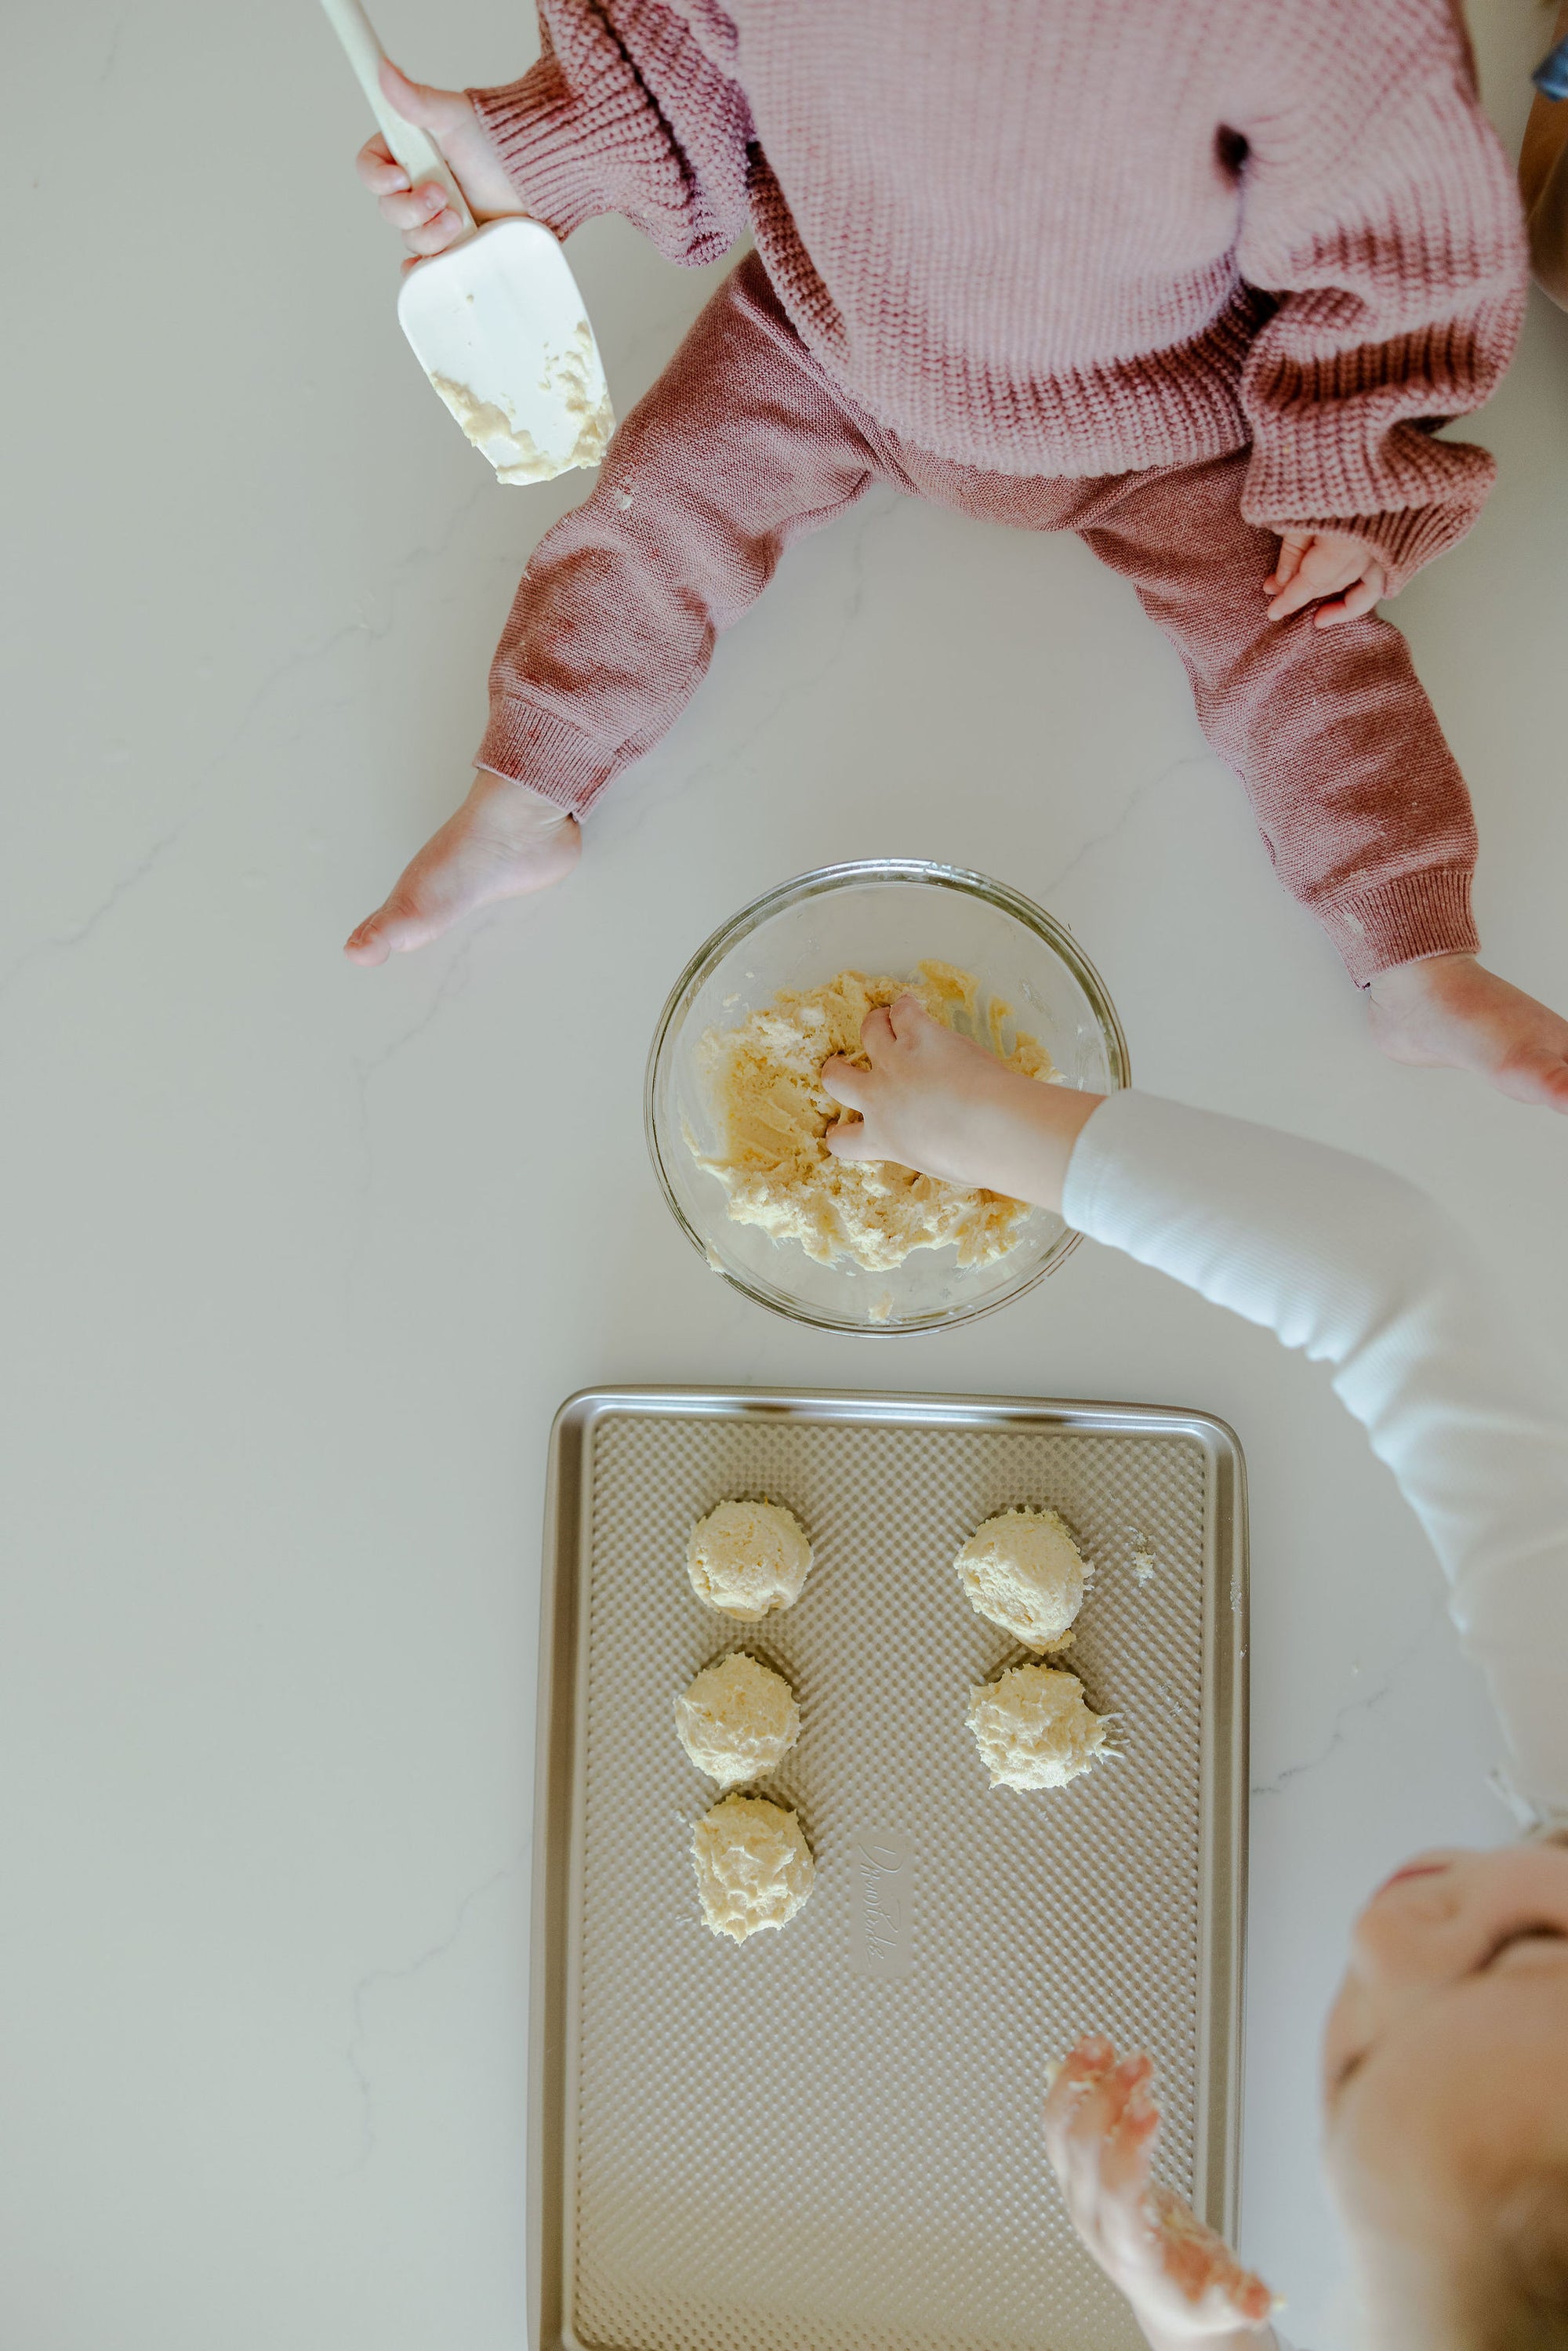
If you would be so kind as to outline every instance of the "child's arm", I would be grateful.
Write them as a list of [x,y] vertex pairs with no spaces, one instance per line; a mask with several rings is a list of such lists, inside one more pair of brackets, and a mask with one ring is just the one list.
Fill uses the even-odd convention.
[[1169,2191],[1153,2184],[1150,2166],[1160,2121],[1150,2093],[1152,2061],[1141,2051],[1118,2061],[1111,2043],[1097,2035],[1082,2040],[1058,2068],[1044,2105],[1046,2148],[1074,2228],[1096,2263],[1127,2297],[1152,2351],[1269,2351],[1272,2296],[1261,2280],[1242,2266],[1221,2238]]
[[1484,450],[1436,438],[1435,425],[1480,407],[1496,387],[1511,354],[1522,309],[1526,260],[1518,194],[1506,157],[1478,101],[1467,44],[1452,0],[1369,9],[1364,0],[1315,0],[1312,7],[1272,11],[1267,68],[1239,97],[1241,226],[1236,252],[1243,277],[1278,304],[1252,340],[1240,391],[1253,444],[1243,505],[1248,518],[1286,538],[1284,608],[1318,591],[1289,577],[1293,541],[1325,539],[1313,563],[1332,570],[1357,540],[1389,593],[1465,533],[1483,503],[1496,469]]
[[830,1147],[844,1157],[885,1158],[1057,1207],[1077,1229],[1157,1268],[1333,1368],[1334,1387],[1418,1514],[1454,1587],[1450,1611],[1488,1679],[1510,1745],[1511,1788],[1528,1817],[1568,1823],[1568,1708],[1563,1704],[1563,1658],[1568,1655],[1568,1416],[1554,1404],[1552,1382],[1500,1311],[1492,1286],[1461,1230],[1414,1186],[1363,1160],[1264,1128],[1128,1092],[1104,1101],[1017,1076],[904,999],[866,1023],[869,1070],[833,1061],[823,1073],[828,1091],[863,1116],[830,1133]]
[[[745,97],[699,47],[680,17],[658,0],[622,0],[612,15],[589,0],[554,0],[542,25],[543,53],[514,85],[462,92],[418,85],[391,66],[382,68],[383,85],[397,111],[434,136],[478,219],[525,211],[563,238],[590,217],[623,214],[670,259],[694,266],[720,258],[747,228],[747,153],[753,131]],[[412,188],[378,135],[360,152],[360,173],[415,258],[444,250],[459,232],[438,185],[427,183]]]
[[[1557,86],[1558,76],[1553,75],[1553,89],[1538,91],[1527,123],[1520,162],[1520,184],[1528,217],[1532,268],[1541,287],[1559,305],[1568,309],[1568,89]],[[1563,0],[1554,26],[1552,64],[1558,63],[1558,51],[1568,51],[1568,0]],[[1561,81],[1568,85],[1568,55],[1562,57]]]
[[746,231],[749,144],[756,135],[745,95],[713,59],[724,37],[736,38],[716,8],[709,11],[709,47],[700,46],[683,11],[657,0],[542,0],[540,58],[516,84],[467,93],[526,208],[562,236],[591,216],[614,212],[627,216],[670,260],[695,266],[719,259]]

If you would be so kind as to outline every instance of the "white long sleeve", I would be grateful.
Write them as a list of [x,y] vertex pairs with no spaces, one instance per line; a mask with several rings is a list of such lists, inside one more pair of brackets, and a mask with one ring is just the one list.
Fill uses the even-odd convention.
[[1568,1826],[1568,1421],[1556,1382],[1506,1320],[1492,1285],[1462,1230],[1415,1186],[1364,1160],[1268,1129],[1129,1092],[1109,1099],[1082,1132],[1068,1171],[1063,1213],[1078,1230],[1165,1272],[1333,1369],[1333,1384],[1420,1518],[1452,1587],[1450,1614],[1486,1676],[1508,1747],[1505,1787],[1523,1823]]

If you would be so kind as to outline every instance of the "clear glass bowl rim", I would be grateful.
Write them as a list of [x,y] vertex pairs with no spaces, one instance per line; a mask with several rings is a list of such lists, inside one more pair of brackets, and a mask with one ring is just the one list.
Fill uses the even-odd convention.
[[[925,860],[885,859],[852,862],[816,869],[780,883],[737,911],[696,950],[673,986],[656,1025],[646,1064],[643,1092],[644,1130],[648,1151],[663,1196],[681,1229],[705,1263],[710,1263],[707,1243],[690,1222],[676,1195],[664,1163],[654,1117],[656,1080],[666,1040],[684,1002],[731,948],[772,916],[813,897],[867,883],[894,882],[935,885],[982,899],[1034,933],[1061,959],[1081,987],[1103,1031],[1112,1078],[1119,1090],[1131,1084],[1130,1058],[1124,1032],[1100,973],[1063,925],[1012,886],[974,871]],[[1069,1230],[1062,1247],[1018,1288],[963,1310],[902,1325],[849,1325],[764,1293],[727,1266],[717,1269],[730,1285],[768,1311],[816,1328],[854,1335],[897,1337],[951,1328],[998,1311],[1037,1286],[1076,1248],[1080,1236]]]

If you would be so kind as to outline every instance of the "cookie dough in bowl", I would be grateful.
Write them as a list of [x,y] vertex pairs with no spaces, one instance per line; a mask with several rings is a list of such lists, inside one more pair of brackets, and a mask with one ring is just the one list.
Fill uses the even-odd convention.
[[976,1612],[1008,1633],[1022,1646],[1039,1653],[1060,1649],[1071,1644],[1071,1628],[1080,1610],[1092,1570],[1081,1555],[1070,1528],[1055,1510],[1018,1507],[988,1518],[966,1542],[954,1562],[963,1588]]
[[674,1705],[677,1737],[693,1765],[724,1790],[743,1786],[775,1769],[800,1737],[800,1716],[792,1690],[783,1677],[745,1653],[734,1653],[701,1670]]
[[812,1565],[813,1551],[804,1529],[786,1507],[768,1501],[726,1500],[693,1527],[687,1547],[687,1572],[695,1594],[706,1605],[745,1622],[760,1622],[772,1612],[795,1604]]
[[764,1928],[782,1928],[802,1908],[812,1889],[815,1867],[795,1813],[766,1799],[731,1794],[720,1801],[696,1823],[690,1849],[704,1920],[711,1932],[741,1942]]
[[1125,1044],[1103,986],[1066,929],[1006,883],[953,868],[902,859],[827,868],[780,885],[730,919],[695,956],[666,1001],[649,1055],[644,1113],[653,1167],[670,1208],[707,1269],[755,1301],[811,1326],[874,1336],[946,1327],[991,1311],[1034,1286],[1077,1245],[1061,1217],[977,1188],[945,1184],[897,1165],[836,1159],[824,1140],[842,1112],[820,1085],[823,1063],[835,1050],[856,1056],[867,1011],[909,990],[956,1029],[1039,1080],[1107,1093],[1130,1081]]
[[960,1267],[989,1265],[1011,1249],[1034,1211],[1028,1205],[984,1189],[950,1183],[891,1163],[841,1160],[830,1152],[825,1136],[843,1113],[821,1083],[824,1064],[837,1055],[865,1064],[861,1031],[869,1014],[910,993],[937,1019],[983,1036],[993,1053],[1022,1074],[1045,1081],[1055,1072],[1039,1040],[1022,1031],[1003,1050],[1010,1007],[993,997],[981,1016],[979,979],[946,963],[926,959],[913,980],[844,969],[810,989],[786,988],[737,1026],[708,1029],[697,1049],[721,1146],[698,1163],[725,1188],[731,1219],[757,1226],[777,1242],[795,1244],[824,1265],[843,1256],[870,1273],[893,1270],[917,1249],[953,1246]]
[[1059,1668],[1031,1664],[1017,1667],[971,1691],[967,1720],[992,1787],[1005,1786],[1022,1791],[1062,1788],[1087,1771],[1105,1750],[1109,1717],[1097,1716],[1087,1707],[1082,1685],[1074,1675]]

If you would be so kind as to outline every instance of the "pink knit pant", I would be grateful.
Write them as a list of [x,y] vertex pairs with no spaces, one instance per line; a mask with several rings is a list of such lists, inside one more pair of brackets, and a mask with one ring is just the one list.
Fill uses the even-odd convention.
[[478,759],[581,812],[612,777],[664,735],[705,673],[717,632],[737,621],[768,581],[787,544],[850,508],[875,479],[984,518],[1036,530],[1074,529],[1104,564],[1126,577],[1186,665],[1205,736],[1245,782],[1265,843],[1285,885],[1322,924],[1358,983],[1398,961],[1478,946],[1469,903],[1476,841],[1468,793],[1397,631],[1375,617],[1317,631],[1309,613],[1270,624],[1263,590],[1279,542],[1240,516],[1245,451],[1189,465],[1086,479],[1021,479],[969,469],[903,444],[840,392],[799,340],[754,256],[743,263],[708,305],[664,375],[617,431],[592,496],[542,539],[523,578],[491,674],[492,716]]

